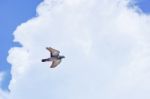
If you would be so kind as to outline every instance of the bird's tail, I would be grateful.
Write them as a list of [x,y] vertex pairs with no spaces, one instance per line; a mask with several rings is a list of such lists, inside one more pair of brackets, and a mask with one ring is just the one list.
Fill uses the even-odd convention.
[[40,61],[44,62],[49,61],[49,57],[48,59],[43,59]]

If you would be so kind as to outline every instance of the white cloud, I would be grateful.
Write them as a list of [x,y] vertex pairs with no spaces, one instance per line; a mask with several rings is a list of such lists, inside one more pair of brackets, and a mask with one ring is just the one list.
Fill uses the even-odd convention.
[[[37,17],[34,18],[18,26],[14,33],[15,41],[20,43],[24,46],[20,48],[12,48],[9,52],[8,60],[12,65],[12,79],[9,87],[11,91],[9,99],[72,99],[134,99],[149,99],[150,84],[150,78],[149,80],[150,72],[149,66],[150,54],[149,45],[150,17],[143,14],[139,14],[136,12],[137,8],[128,8],[127,5],[128,1],[122,2],[122,0],[44,0],[37,8]],[[44,48],[48,46],[51,46],[60,50],[66,57],[56,69],[49,69],[50,63],[41,63],[41,58],[49,57],[49,53]]]
[[4,75],[4,72],[0,72],[0,88],[1,86]]
[[1,89],[3,78],[4,80],[5,72],[0,72],[0,99],[9,99],[7,97],[8,95],[9,94]]
[[8,97],[9,93],[4,91],[0,89],[0,99],[8,99]]

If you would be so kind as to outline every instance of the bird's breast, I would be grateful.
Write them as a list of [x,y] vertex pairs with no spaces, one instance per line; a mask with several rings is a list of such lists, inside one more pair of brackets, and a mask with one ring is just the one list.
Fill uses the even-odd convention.
[[50,61],[52,61],[59,60],[55,57],[52,57],[51,56]]

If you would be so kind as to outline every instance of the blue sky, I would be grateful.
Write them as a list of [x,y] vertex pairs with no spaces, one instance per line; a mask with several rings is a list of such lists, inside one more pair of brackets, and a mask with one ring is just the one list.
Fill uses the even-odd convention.
[[[13,46],[17,46],[20,44],[15,44],[11,41],[13,41],[13,36],[12,34],[14,30],[15,30],[17,26],[31,18],[35,16],[36,12],[35,12],[37,5],[43,0],[1,0],[0,3],[0,14],[1,12],[0,19],[0,34],[1,32],[0,41],[0,71],[5,71],[6,73],[5,78],[2,83],[2,89],[4,90],[8,90],[8,85],[9,81],[11,78],[10,71],[11,67],[10,64],[7,63],[6,59],[8,55],[8,50]],[[141,8],[144,13],[150,13],[150,1],[148,0],[141,0],[137,2],[137,5]]]
[[[149,99],[150,81],[149,77],[150,75],[149,63],[150,59],[150,43],[149,39],[150,25],[148,6],[143,6],[143,2],[145,5],[149,3],[141,0],[136,2],[137,5],[142,8],[144,13],[137,13],[136,7],[128,7],[128,3],[124,0],[44,0],[41,4],[40,1],[28,1],[9,1],[2,2],[1,11],[5,12],[1,20],[4,24],[1,26],[4,30],[0,31],[4,34],[0,40],[6,40],[5,44],[1,45],[3,55],[1,64],[0,83],[4,72],[8,73],[4,77],[2,85],[2,90],[7,90],[10,78],[13,77],[9,85],[10,93],[8,94],[0,89],[0,97],[1,95],[6,99],[30,99],[31,97],[34,99],[42,99],[46,98],[53,99],[116,99]],[[59,50],[61,55],[65,55],[66,57],[57,68],[50,69],[51,62],[42,63],[41,59],[49,56],[49,54],[44,47],[53,47]],[[22,47],[13,47],[16,46],[21,46],[18,44],[14,44],[12,34],[14,31],[14,40],[19,42]],[[38,16],[35,17],[35,9]],[[6,57],[8,61],[11,65],[7,64]],[[40,6],[36,7],[40,2]],[[147,15],[143,14],[147,12]],[[11,76],[10,73],[10,68],[11,70]],[[7,54],[9,49],[9,54]],[[1,41],[2,44],[4,41]]]
[[36,10],[35,12],[37,5],[43,0],[1,0],[0,3],[0,14],[1,12],[0,19],[0,35],[1,33],[0,40],[0,71],[6,71],[5,78],[2,85],[2,89],[6,90],[8,89],[7,86],[11,77],[10,74],[10,68],[11,68],[10,64],[7,63],[6,59],[8,54],[8,50],[13,46],[17,46],[20,44],[14,44],[13,41],[13,36],[12,34],[13,32],[19,24],[26,21],[34,16],[35,16],[36,12]]
[[148,0],[137,0],[137,5],[141,8],[143,12],[149,14],[150,12],[150,1]]

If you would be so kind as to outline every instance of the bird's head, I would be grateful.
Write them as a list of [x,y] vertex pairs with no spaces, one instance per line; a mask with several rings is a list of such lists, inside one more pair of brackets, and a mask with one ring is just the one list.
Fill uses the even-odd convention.
[[60,59],[65,58],[65,56],[59,56]]

